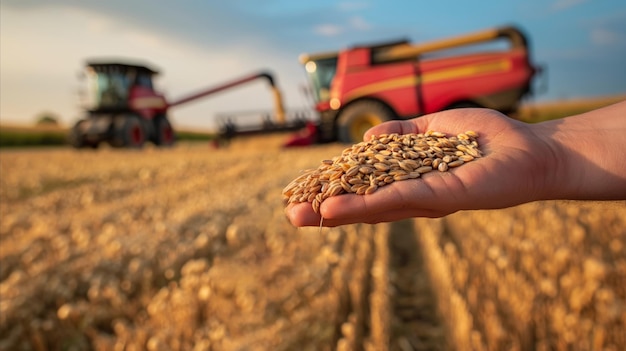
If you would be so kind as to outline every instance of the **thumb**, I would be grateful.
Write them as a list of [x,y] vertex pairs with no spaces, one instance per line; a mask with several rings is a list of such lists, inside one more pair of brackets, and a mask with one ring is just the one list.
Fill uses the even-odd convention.
[[366,141],[370,139],[372,135],[373,136],[384,134],[390,134],[394,133],[401,134],[417,133],[418,131],[416,125],[410,121],[406,120],[391,120],[393,121],[388,121],[370,128],[364,135],[363,139]]

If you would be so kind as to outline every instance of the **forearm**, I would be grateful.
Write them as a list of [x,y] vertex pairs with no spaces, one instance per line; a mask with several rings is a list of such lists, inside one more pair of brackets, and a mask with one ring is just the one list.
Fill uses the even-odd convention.
[[551,163],[548,168],[552,170],[549,180],[546,184],[550,189],[545,189],[546,199],[610,200],[626,199],[626,101],[609,106],[579,115],[534,125],[533,128],[540,139],[546,141],[549,148],[550,156],[545,158]]

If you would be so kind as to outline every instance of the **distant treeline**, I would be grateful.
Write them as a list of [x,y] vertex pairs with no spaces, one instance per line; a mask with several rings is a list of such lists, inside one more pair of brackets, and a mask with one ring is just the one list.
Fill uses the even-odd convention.
[[56,129],[48,128],[44,129],[35,127],[31,129],[29,128],[0,127],[0,147],[23,147],[46,146],[58,146],[67,144],[67,131],[60,128]]

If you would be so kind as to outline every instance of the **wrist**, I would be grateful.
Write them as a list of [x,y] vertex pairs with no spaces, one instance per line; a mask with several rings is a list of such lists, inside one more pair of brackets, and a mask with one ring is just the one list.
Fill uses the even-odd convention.
[[564,119],[535,124],[532,126],[539,141],[537,144],[541,146],[542,162],[543,176],[541,188],[538,192],[541,200],[550,200],[571,199],[574,195],[579,193],[581,184],[584,178],[581,171],[577,171],[571,166],[577,162],[573,158],[572,151],[570,146],[572,138],[575,138],[565,126],[569,123]]
[[571,162],[566,141],[569,137],[561,129],[561,121],[550,121],[541,123],[530,125],[536,137],[537,152],[541,157],[540,171],[542,171],[544,176],[541,182],[537,182],[538,187],[537,192],[537,200],[546,200],[565,199],[574,191],[569,188],[575,188],[579,181],[577,172],[572,173],[570,169]]
[[536,137],[545,144],[546,159],[546,178],[542,198],[547,199],[597,200],[626,199],[626,164],[623,159],[623,149],[626,145],[626,132],[623,121],[623,111],[626,103],[621,103],[579,115],[532,125]]

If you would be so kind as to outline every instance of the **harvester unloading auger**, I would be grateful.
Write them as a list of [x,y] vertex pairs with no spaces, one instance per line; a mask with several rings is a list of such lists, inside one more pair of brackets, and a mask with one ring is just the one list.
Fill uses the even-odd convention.
[[[73,127],[69,135],[70,142],[75,148],[89,147],[96,148],[101,142],[106,142],[115,147],[140,148],[148,141],[158,146],[172,146],[176,140],[174,130],[167,116],[167,109],[206,97],[218,92],[259,79],[265,79],[269,82],[273,95],[275,111],[273,120],[266,119],[263,124],[241,131],[242,134],[300,130],[305,124],[301,120],[286,121],[281,94],[272,75],[267,72],[256,73],[206,89],[171,102],[167,101],[163,95],[154,90],[152,79],[158,72],[144,65],[115,62],[90,62],[86,64],[90,87],[89,96],[90,102],[86,117],[78,121]],[[240,133],[237,126],[232,123],[222,127],[220,137],[229,138]]]

